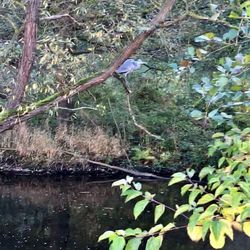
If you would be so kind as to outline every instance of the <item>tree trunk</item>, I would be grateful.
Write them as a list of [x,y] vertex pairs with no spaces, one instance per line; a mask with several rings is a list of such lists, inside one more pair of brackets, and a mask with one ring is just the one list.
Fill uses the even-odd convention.
[[32,66],[34,59],[36,46],[37,36],[37,32],[39,16],[39,12],[40,0],[30,0],[27,9],[25,23],[24,31],[23,46],[23,51],[21,61],[19,67],[15,85],[12,94],[11,94],[7,103],[7,108],[10,109],[16,108],[20,104],[22,100],[24,95],[25,89],[28,83]]

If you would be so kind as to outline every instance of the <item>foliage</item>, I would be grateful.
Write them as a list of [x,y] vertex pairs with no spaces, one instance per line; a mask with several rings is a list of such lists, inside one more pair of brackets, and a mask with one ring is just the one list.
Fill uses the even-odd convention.
[[[199,179],[197,182],[195,170],[189,169],[184,172],[174,173],[169,183],[171,185],[182,182],[187,183],[181,187],[181,196],[187,195],[187,204],[176,205],[176,208],[172,208],[154,199],[156,195],[141,190],[142,186],[131,177],[114,182],[112,186],[119,186],[121,190],[121,196],[126,197],[125,202],[137,199],[139,199],[134,206],[133,213],[136,220],[145,209],[149,203],[155,204],[154,221],[154,225],[149,231],[138,229],[130,229],[105,232],[104,234],[99,237],[99,241],[103,240],[108,238],[110,243],[122,237],[125,246],[126,241],[128,250],[132,240],[137,243],[133,249],[137,249],[145,237],[147,240],[146,249],[160,249],[164,234],[171,230],[176,230],[182,228],[186,228],[188,236],[195,242],[209,238],[210,245],[216,249],[224,248],[226,236],[233,240],[234,236],[234,229],[241,231],[250,237],[250,169],[249,165],[250,161],[250,129],[248,128],[242,131],[238,129],[232,129],[227,134],[219,133],[214,134],[214,142],[209,149],[209,155],[212,156],[219,151],[221,155],[216,166],[207,166],[201,169],[198,175]],[[157,223],[167,210],[174,211],[173,220],[165,225]],[[188,224],[178,226],[175,220],[178,216],[182,216],[188,220]],[[113,249],[121,249],[119,248],[110,248]]]
[[[214,15],[210,17],[191,14],[199,20],[209,20],[216,23],[226,25],[228,29],[206,32],[194,38],[195,45],[187,48],[186,57],[179,66],[174,67],[178,76],[182,71],[187,69],[191,72],[196,73],[196,62],[209,60],[215,62],[210,77],[203,74],[201,82],[193,85],[193,89],[200,97],[195,104],[196,109],[191,110],[191,117],[196,120],[202,120],[202,126],[205,128],[214,124],[220,129],[213,136],[214,141],[209,147],[208,154],[216,163],[205,166],[198,172],[189,168],[184,172],[177,172],[172,175],[169,185],[184,183],[180,191],[181,195],[187,197],[187,202],[173,208],[156,200],[155,195],[141,189],[141,184],[136,183],[131,177],[115,182],[112,186],[119,186],[121,190],[121,195],[126,197],[126,201],[137,199],[133,212],[136,220],[150,203],[155,205],[154,219],[154,226],[148,230],[135,230],[130,236],[125,229],[124,234],[120,235],[121,230],[112,232],[114,237],[123,237],[125,241],[133,239],[146,239],[146,249],[160,249],[164,234],[169,231],[185,228],[190,239],[195,242],[208,239],[212,248],[219,249],[224,247],[226,238],[234,239],[234,230],[238,230],[250,237],[250,131],[248,117],[250,102],[249,87],[249,50],[247,46],[249,37],[248,21],[249,13],[249,1],[230,1],[229,7],[222,10],[220,4],[211,6],[211,11]],[[213,61],[211,54],[222,50],[226,47],[231,47],[230,56],[221,56]],[[168,209],[174,213],[172,220],[167,224],[157,224]],[[181,215],[188,222],[181,226],[178,219]],[[188,60],[196,61],[191,67]],[[111,243],[113,238],[107,237]],[[131,249],[139,249],[138,245]],[[103,240],[102,235],[98,240]],[[137,244],[141,245],[142,240]]]

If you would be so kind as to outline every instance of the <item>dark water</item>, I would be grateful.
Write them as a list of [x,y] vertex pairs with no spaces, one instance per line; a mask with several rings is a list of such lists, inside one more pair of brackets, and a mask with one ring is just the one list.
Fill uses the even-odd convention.
[[[88,182],[85,180],[68,178],[66,179],[48,179],[12,178],[0,177],[0,250],[11,250],[18,249],[29,250],[33,249],[38,250],[50,249],[57,250],[71,250],[75,249],[80,250],[90,249],[95,250],[103,250],[108,249],[107,244],[98,244],[97,239],[100,234],[106,230],[140,226],[142,229],[148,229],[153,220],[152,214],[150,214],[151,206],[147,211],[138,221],[134,222],[131,210],[133,202],[125,204],[119,196],[119,190],[110,187],[112,182],[101,183],[97,182]],[[180,231],[168,234],[165,239],[163,250],[195,250],[202,249],[206,250],[210,249],[208,242],[192,243],[187,237],[185,231]],[[162,194],[159,199],[164,200],[170,205],[180,202],[177,188],[173,189],[169,189],[164,182],[146,182],[144,185],[145,189]],[[231,250],[250,250],[250,239],[239,233],[233,243],[229,241],[224,249]],[[166,222],[172,218],[172,214],[168,212],[165,217]],[[179,222],[185,225],[185,221]]]

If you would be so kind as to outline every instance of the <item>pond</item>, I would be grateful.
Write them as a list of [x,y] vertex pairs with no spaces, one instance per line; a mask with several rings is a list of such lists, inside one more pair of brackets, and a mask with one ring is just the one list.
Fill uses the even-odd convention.
[[[16,249],[31,250],[43,250],[47,249],[60,250],[83,250],[87,249],[96,250],[103,250],[108,249],[108,245],[104,243],[97,243],[98,236],[107,230],[139,226],[144,229],[148,229],[150,224],[154,221],[151,212],[152,208],[150,205],[145,214],[134,221],[131,208],[134,203],[132,201],[126,204],[122,200],[119,195],[119,190],[111,187],[112,181],[91,181],[81,178],[54,178],[0,177],[0,250],[12,250]],[[201,249],[206,250],[211,249],[208,242],[194,243],[189,240],[184,230],[174,232],[170,233],[166,236],[162,250],[196,250]],[[180,202],[177,187],[169,189],[165,182],[147,182],[142,183],[146,189],[160,194],[159,200],[166,201],[171,206],[176,203]],[[234,242],[228,241],[224,249],[231,250],[250,250],[250,238],[246,237],[242,234],[237,234]],[[172,212],[166,212],[165,222],[172,219]]]

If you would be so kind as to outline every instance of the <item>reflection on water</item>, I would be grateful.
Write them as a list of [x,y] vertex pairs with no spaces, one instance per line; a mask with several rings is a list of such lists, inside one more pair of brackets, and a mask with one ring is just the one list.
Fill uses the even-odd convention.
[[[131,210],[133,202],[124,205],[123,201],[119,196],[119,190],[110,187],[112,182],[101,183],[69,178],[59,180],[27,178],[12,178],[0,177],[0,250],[11,250],[18,249],[29,250],[33,249],[40,250],[44,249],[65,250],[81,249],[102,250],[108,249],[107,245],[102,243],[98,244],[97,239],[100,234],[107,230],[139,226],[144,229],[148,229],[153,220],[152,214],[149,212],[152,207],[136,222],[134,222]],[[162,250],[195,250],[202,249],[206,250],[210,249],[208,242],[196,244],[190,241],[187,237],[185,231],[179,231],[167,235]],[[178,203],[178,192],[174,189],[168,189],[164,182],[148,182],[144,184],[145,189],[162,194],[160,200],[166,199],[169,205]],[[239,234],[234,242],[229,242],[224,249],[231,250],[250,250],[250,239]],[[168,213],[165,220],[171,220],[172,214]]]

